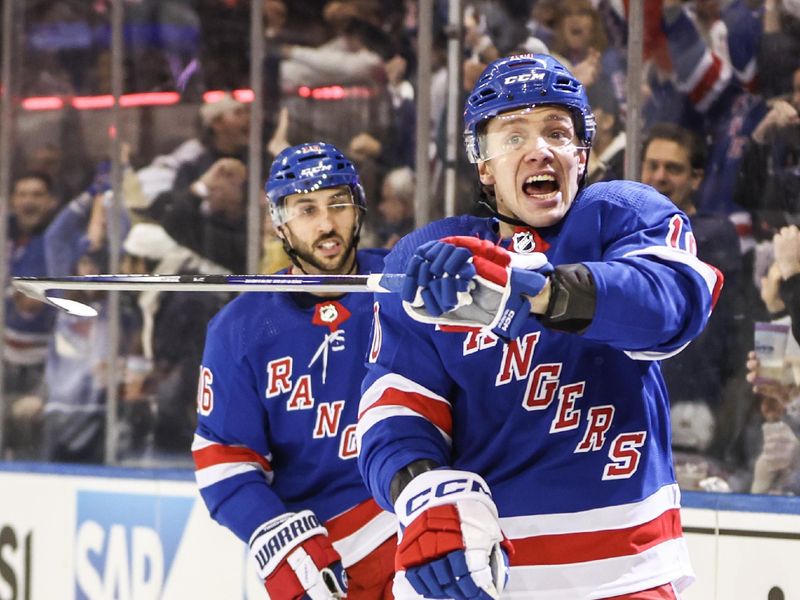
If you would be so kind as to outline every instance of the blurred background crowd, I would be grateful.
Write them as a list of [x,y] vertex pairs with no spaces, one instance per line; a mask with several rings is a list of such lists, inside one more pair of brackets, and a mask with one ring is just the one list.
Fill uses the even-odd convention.
[[[727,281],[706,332],[680,354],[662,363],[672,403],[673,445],[679,482],[684,489],[781,494],[800,493],[800,224],[800,3],[796,0],[645,0],[643,69],[628,72],[628,0],[464,0],[460,17],[460,73],[448,67],[448,2],[444,0],[263,0],[256,28],[247,0],[122,0],[122,61],[113,61],[113,4],[108,0],[2,0],[13,5],[14,18],[3,26],[5,115],[0,133],[7,143],[6,276],[54,276],[118,272],[163,274],[273,272],[289,264],[263,210],[248,200],[275,155],[288,145],[319,139],[342,147],[361,171],[369,206],[362,246],[389,247],[416,226],[445,214],[445,170],[455,169],[455,213],[477,212],[472,167],[462,155],[447,160],[447,81],[459,80],[462,99],[489,60],[512,53],[549,52],[565,63],[586,86],[598,126],[589,166],[590,182],[624,178],[625,152],[637,157],[635,178],[655,187],[691,217],[699,257],[722,270]],[[73,293],[100,312],[94,320],[58,313],[16,292],[5,282],[0,460],[187,466],[195,418],[195,388],[207,322],[230,297],[214,293]],[[642,144],[626,142],[631,77],[641,84],[636,97]],[[420,53],[421,5],[433,4],[431,52]],[[426,119],[428,140],[416,140],[418,119]],[[424,90],[418,76],[423,65],[431,75]],[[419,179],[420,149],[427,176]]]

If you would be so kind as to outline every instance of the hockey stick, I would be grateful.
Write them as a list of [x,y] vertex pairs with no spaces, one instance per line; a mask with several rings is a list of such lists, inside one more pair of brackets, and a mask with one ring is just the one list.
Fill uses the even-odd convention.
[[71,314],[81,316],[97,316],[97,311],[87,304],[54,294],[57,290],[147,291],[257,292],[284,292],[337,293],[364,292],[397,292],[401,289],[404,278],[402,274],[377,274],[366,275],[191,275],[137,275],[111,274],[55,278],[43,277],[12,277],[12,285],[25,295],[56,307]]

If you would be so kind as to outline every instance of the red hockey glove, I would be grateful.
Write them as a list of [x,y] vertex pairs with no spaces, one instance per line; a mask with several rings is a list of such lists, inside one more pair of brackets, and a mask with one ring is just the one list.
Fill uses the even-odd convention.
[[509,252],[489,241],[467,236],[453,236],[421,245],[410,260],[402,293],[404,310],[415,320],[428,323],[487,328],[506,342],[518,337],[525,321],[530,313],[530,303],[528,298],[536,296],[544,287],[553,268],[543,253],[519,254]]
[[297,513],[285,513],[265,523],[256,529],[250,540],[250,552],[256,562],[258,572],[264,582],[270,600],[330,600],[346,598],[346,576],[342,568],[339,554],[332,546],[327,536],[327,531],[311,511],[307,510]]
[[508,581],[508,558],[514,548],[501,531],[497,512],[486,483],[480,476],[470,472],[440,469],[424,473],[414,478],[398,496],[394,508],[400,522],[402,537],[397,550],[395,566],[397,570],[405,570],[405,577],[417,593],[427,598],[436,598],[488,600],[499,598]]

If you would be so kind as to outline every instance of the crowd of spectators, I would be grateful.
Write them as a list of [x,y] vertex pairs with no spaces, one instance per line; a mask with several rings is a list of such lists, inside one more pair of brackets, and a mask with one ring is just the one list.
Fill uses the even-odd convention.
[[[647,0],[645,7],[641,181],[655,187],[691,218],[698,256],[723,271],[727,281],[705,333],[680,354],[661,363],[672,401],[674,451],[679,482],[685,489],[790,494],[800,493],[800,236],[800,23],[799,3],[782,0]],[[197,105],[197,130],[161,155],[146,146],[123,158],[123,204],[121,214],[111,208],[107,162],[84,160],[75,169],[64,166],[83,151],[49,143],[32,149],[16,165],[9,222],[10,275],[92,274],[109,268],[108,225],[115,218],[123,234],[123,269],[135,273],[229,273],[246,271],[248,149],[251,108],[231,92],[250,87],[249,1],[144,0],[125,3],[125,92],[178,91],[184,103]],[[103,456],[105,397],[110,373],[117,373],[121,400],[121,460],[186,456],[193,424],[193,388],[206,322],[228,300],[226,296],[154,293],[122,297],[120,368],[107,365],[108,319],[104,294],[82,293],[101,313],[92,321],[55,313],[10,291],[6,294],[5,351],[5,458],[98,462]],[[414,225],[416,88],[418,14],[416,1],[330,0],[298,3],[264,0],[263,171],[285,146],[319,138],[345,148],[362,173],[370,209],[362,236],[366,245],[390,247]],[[469,90],[487,62],[509,53],[548,52],[560,59],[586,86],[598,125],[588,168],[589,182],[621,179],[626,148],[626,1],[599,0],[467,0],[463,20],[463,90]],[[100,94],[109,92],[109,2],[26,2],[22,95]],[[443,195],[445,131],[447,1],[435,1],[429,142],[435,218]],[[767,379],[754,332],[763,323],[779,324],[787,333],[781,352],[784,376]],[[267,221],[263,227],[262,272],[272,272],[289,264]],[[457,167],[457,211],[472,212],[469,165],[461,155]],[[313,97],[310,90],[334,86],[337,100]],[[224,91],[210,100],[201,99],[207,90]]]

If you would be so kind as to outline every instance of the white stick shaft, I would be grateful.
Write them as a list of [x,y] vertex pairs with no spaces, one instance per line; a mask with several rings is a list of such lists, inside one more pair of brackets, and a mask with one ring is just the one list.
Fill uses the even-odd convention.
[[21,277],[11,279],[15,288],[26,295],[59,308],[73,314],[84,316],[94,316],[97,312],[88,305],[52,293],[61,290],[135,291],[254,292],[307,292],[311,293],[396,292],[401,288],[404,276],[400,274],[339,275],[130,275],[111,275],[77,276],[54,278]]

